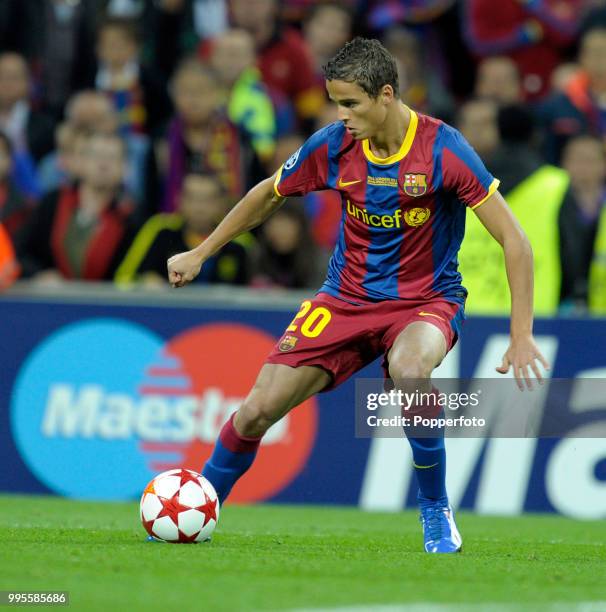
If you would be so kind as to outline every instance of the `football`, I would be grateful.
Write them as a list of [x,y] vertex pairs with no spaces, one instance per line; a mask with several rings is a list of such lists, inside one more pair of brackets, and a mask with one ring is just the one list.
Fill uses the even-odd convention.
[[141,498],[140,507],[140,516],[142,523],[148,534],[156,540],[172,543],[196,543],[209,540],[217,524],[219,516],[219,504],[216,492],[208,480],[191,470],[185,469],[172,469],[156,476],[146,487]]

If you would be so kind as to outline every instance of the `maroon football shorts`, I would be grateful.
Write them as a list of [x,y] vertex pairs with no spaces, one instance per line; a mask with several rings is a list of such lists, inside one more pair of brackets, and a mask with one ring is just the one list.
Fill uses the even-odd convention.
[[[266,362],[294,367],[305,366],[315,366],[323,368],[332,376],[332,382],[324,391],[330,390],[373,361],[382,354],[386,356],[401,331],[414,321],[423,321],[435,325],[444,335],[448,351],[455,344],[464,320],[464,310],[462,306],[439,297],[429,301],[393,300],[357,305],[338,299],[326,293],[318,293],[313,300],[304,300],[299,311],[271,352]],[[388,378],[386,357],[382,365]]]

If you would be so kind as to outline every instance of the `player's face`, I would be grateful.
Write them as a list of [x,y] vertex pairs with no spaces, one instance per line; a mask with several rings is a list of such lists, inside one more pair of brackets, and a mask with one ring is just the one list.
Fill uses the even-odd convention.
[[[393,97],[386,96],[382,93],[375,99],[371,98],[358,84],[339,80],[326,81],[326,86],[330,99],[337,104],[338,114],[338,119],[342,121],[353,138],[357,140],[367,139],[374,136],[384,122],[387,114],[387,105]],[[390,86],[384,86],[391,90]]]

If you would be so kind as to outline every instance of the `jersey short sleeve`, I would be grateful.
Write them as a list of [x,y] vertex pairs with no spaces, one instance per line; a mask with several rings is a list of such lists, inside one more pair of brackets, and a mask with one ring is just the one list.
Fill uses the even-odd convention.
[[302,196],[308,193],[329,188],[328,182],[329,164],[329,147],[333,124],[331,124],[313,134],[279,169],[274,184],[274,191],[279,197],[296,196]]
[[444,126],[444,131],[441,138],[442,144],[441,156],[442,164],[443,188],[447,191],[455,194],[458,200],[472,209],[479,207],[498,189],[499,180],[494,178],[486,168],[481,159],[459,131],[448,126]]

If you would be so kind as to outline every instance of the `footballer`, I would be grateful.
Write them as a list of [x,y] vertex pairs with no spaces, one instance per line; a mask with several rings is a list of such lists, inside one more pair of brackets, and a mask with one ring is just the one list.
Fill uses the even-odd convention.
[[[455,343],[463,325],[466,294],[457,265],[457,256],[464,234],[466,207],[470,207],[503,250],[511,296],[510,344],[497,371],[504,375],[511,367],[518,384],[530,386],[532,377],[542,380],[539,364],[549,367],[533,339],[533,258],[530,243],[498,191],[499,181],[491,176],[475,152],[457,130],[436,119],[416,112],[401,101],[395,60],[377,40],[357,38],[345,45],[324,67],[327,93],[338,108],[338,121],[317,131],[284,163],[275,176],[259,183],[242,198],[207,239],[194,249],[174,256],[168,262],[168,278],[173,287],[182,287],[194,279],[205,262],[236,236],[260,224],[282,205],[286,198],[324,189],[338,190],[343,205],[340,232],[325,280],[313,299],[305,301],[262,367],[251,391],[223,428],[202,474],[214,485],[222,504],[235,483],[252,465],[261,440],[270,426],[311,395],[332,389],[382,354],[386,376],[399,387],[414,379],[429,382],[432,373]],[[416,436],[407,431],[419,486],[418,495],[425,550],[430,553],[457,553],[463,546],[445,488],[446,461],[444,435]]]

